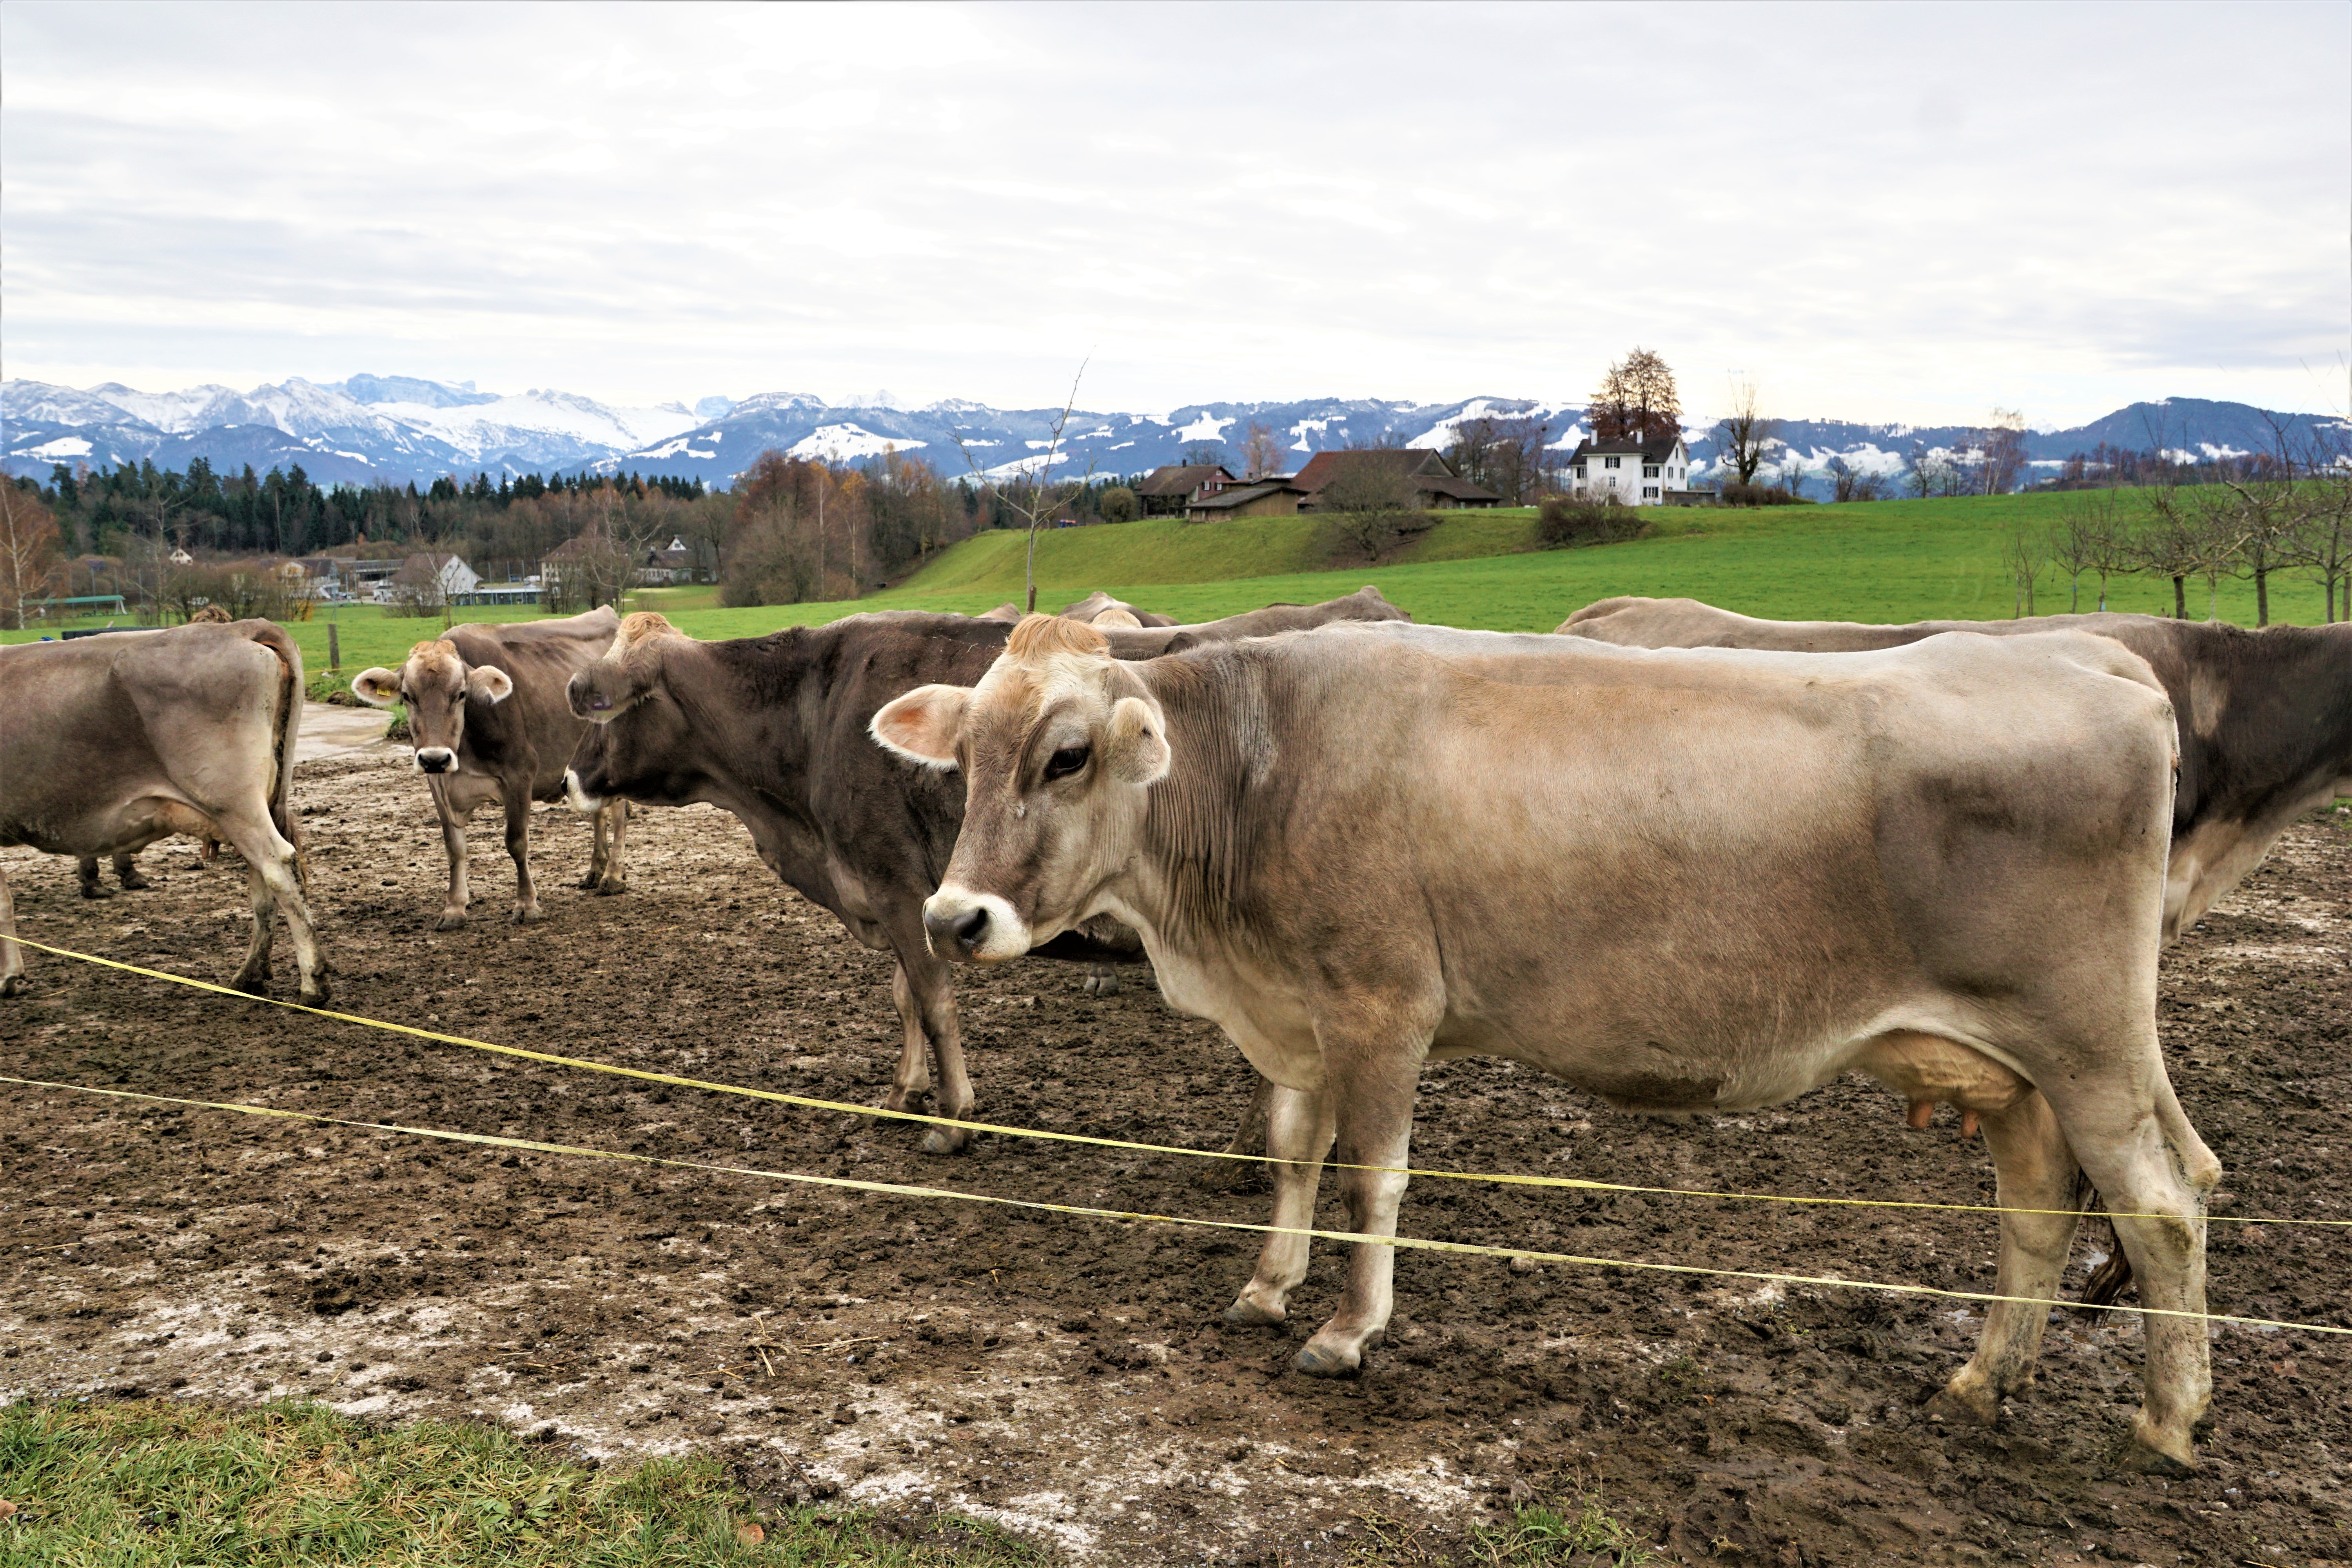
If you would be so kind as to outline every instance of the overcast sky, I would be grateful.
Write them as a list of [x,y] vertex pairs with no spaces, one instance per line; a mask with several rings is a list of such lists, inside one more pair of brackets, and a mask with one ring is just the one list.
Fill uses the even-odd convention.
[[2050,427],[2168,394],[2344,410],[2352,310],[2352,8],[2312,5],[824,6],[38,5],[0,7],[0,357],[9,376],[149,388],[396,373],[638,403],[779,390],[1057,405],[1089,355],[1080,404],[1104,409],[1304,396],[1580,398],[1607,363],[1638,343],[1665,355],[1696,412],[1752,378],[1773,414],[1935,422],[2010,406]]

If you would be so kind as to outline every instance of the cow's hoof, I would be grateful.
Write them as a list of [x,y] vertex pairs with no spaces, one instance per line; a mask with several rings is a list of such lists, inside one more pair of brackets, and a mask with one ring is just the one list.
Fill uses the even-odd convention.
[[114,896],[113,891],[95,880],[79,884],[79,894],[83,899],[95,900],[110,899]]
[[152,880],[134,869],[124,874],[119,879],[121,886],[125,890],[143,890],[155,885]]
[[240,992],[257,998],[268,998],[270,994],[270,984],[267,973],[250,977],[240,975],[234,978],[231,983],[233,988]]
[[1120,989],[1120,983],[1116,975],[1108,973],[1086,975],[1082,982],[1082,990],[1087,994],[1101,998],[1117,995]]
[[26,987],[26,977],[21,972],[0,979],[0,998],[13,997],[23,994]]
[[1964,1372],[1931,1397],[1927,1407],[1929,1414],[1987,1427],[1996,1426],[2000,1415],[2000,1401],[1989,1385],[1968,1378]]
[[1279,1308],[1270,1308],[1244,1294],[1224,1310],[1223,1319],[1227,1323],[1241,1326],[1260,1327],[1279,1325],[1286,1321],[1286,1311]]
[[1319,1337],[1306,1343],[1294,1359],[1293,1367],[1305,1375],[1328,1378],[1347,1378],[1356,1376],[1360,1370],[1361,1355],[1355,1349],[1324,1343]]
[[927,1129],[919,1144],[924,1152],[936,1155],[950,1155],[964,1152],[969,1147],[969,1134],[961,1130],[933,1126]]
[[622,894],[627,892],[627,883],[620,878],[606,876],[595,883],[593,890],[597,895],[609,897]]
[[519,906],[514,909],[510,917],[512,923],[522,924],[541,922],[546,918],[543,912],[536,904],[526,906]]
[[576,885],[581,890],[594,891],[599,888],[602,879],[600,874],[593,871],[582,879]]
[[2186,1434],[2177,1436],[2158,1432],[2143,1414],[2136,1420],[2133,1433],[2119,1457],[2120,1467],[2134,1472],[2162,1477],[2184,1477],[2196,1472],[2194,1449]]
[[449,931],[462,929],[467,922],[467,917],[463,910],[445,910],[436,923],[435,929],[439,931]]
[[311,1006],[322,1006],[331,1000],[331,986],[321,978],[314,986],[300,991],[299,999],[304,1005]]

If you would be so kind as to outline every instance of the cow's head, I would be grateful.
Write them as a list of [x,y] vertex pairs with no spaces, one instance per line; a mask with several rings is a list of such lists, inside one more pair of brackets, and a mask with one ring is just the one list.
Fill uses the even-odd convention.
[[367,669],[352,679],[353,691],[364,701],[382,708],[401,704],[407,709],[415,764],[424,773],[435,774],[455,772],[462,747],[467,700],[494,706],[513,693],[513,680],[504,670],[489,665],[468,668],[454,646],[445,641],[417,642],[397,672],[379,666]]
[[667,776],[687,734],[688,723],[664,685],[663,655],[669,645],[688,640],[659,614],[640,611],[625,617],[605,654],[567,683],[567,700],[574,715],[593,726],[582,740],[566,772],[566,799],[577,811],[593,812],[619,798],[669,799],[677,795]]
[[1103,634],[1066,618],[1032,615],[1017,625],[1004,651],[975,688],[929,685],[906,693],[877,712],[870,732],[886,750],[919,765],[963,773],[967,791],[964,820],[942,885],[925,905],[925,927],[934,951],[951,959],[993,962],[1019,956],[1096,912],[1087,903],[1129,858],[1139,837],[1150,787],[1166,775],[1171,763],[1161,710],[1133,668],[1110,658]]

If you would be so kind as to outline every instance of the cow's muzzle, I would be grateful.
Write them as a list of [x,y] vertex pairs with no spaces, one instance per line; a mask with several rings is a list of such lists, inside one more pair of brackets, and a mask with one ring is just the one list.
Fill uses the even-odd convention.
[[1001,897],[944,887],[925,902],[924,921],[927,940],[934,954],[957,962],[992,963],[1023,955],[1031,945],[1027,925]]
[[452,749],[446,747],[425,747],[417,749],[415,753],[415,763],[420,771],[432,774],[445,773],[453,771],[456,765],[456,755]]

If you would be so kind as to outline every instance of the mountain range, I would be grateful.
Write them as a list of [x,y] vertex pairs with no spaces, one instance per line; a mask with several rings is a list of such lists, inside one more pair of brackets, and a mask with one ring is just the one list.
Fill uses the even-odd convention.
[[[922,458],[948,478],[977,472],[994,478],[1045,460],[1061,409],[999,409],[958,399],[906,408],[784,393],[624,407],[548,388],[507,395],[478,391],[474,384],[362,374],[327,385],[295,378],[241,393],[217,384],[150,395],[112,382],[82,390],[20,378],[0,382],[0,468],[12,476],[47,477],[56,464],[101,468],[145,461],[180,470],[200,456],[217,472],[299,466],[320,484],[427,483],[442,475],[624,472],[692,478],[723,488],[766,449],[864,464],[891,448]],[[1055,473],[1130,476],[1181,460],[1188,448],[1213,442],[1234,462],[1251,424],[1272,427],[1294,469],[1318,450],[1385,439],[1417,447],[1444,447],[1461,424],[1485,416],[1536,416],[1547,422],[1549,445],[1569,449],[1587,435],[1581,405],[1481,396],[1448,404],[1343,398],[1190,405],[1162,413],[1072,411],[1055,455]],[[2242,404],[2177,398],[2135,404],[2077,428],[2027,433],[2027,456],[2046,468],[2102,443],[2137,451],[2159,447],[2200,459],[2270,449],[2280,429],[2296,440],[2352,431],[2336,416],[2273,413]],[[1964,450],[1973,443],[1969,427],[1780,419],[1776,460],[1793,459],[1816,477],[1831,458],[1890,477],[1905,470],[1912,448]],[[1717,458],[1710,418],[1689,424],[1694,472],[1706,478]]]

